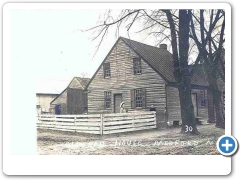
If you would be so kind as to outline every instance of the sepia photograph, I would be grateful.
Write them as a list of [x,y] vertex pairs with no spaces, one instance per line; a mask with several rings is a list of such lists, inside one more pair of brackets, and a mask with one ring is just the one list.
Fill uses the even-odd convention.
[[4,118],[4,173],[10,175],[153,175],[228,175],[231,171],[232,156],[237,152],[238,143],[232,130],[236,125],[232,114],[232,65],[232,51],[231,6],[226,3],[97,3],[7,3],[3,8],[3,44]]
[[[48,44],[54,45],[55,54],[51,53],[53,59],[45,58],[42,62],[46,68],[39,75],[45,74],[45,79],[38,79],[36,92],[37,134],[38,153],[42,155],[194,155],[219,155],[216,146],[217,139],[225,133],[225,9],[123,9],[119,10],[109,9],[96,11],[91,10],[60,10],[34,11],[33,16],[39,16],[40,20],[39,27],[44,22],[50,32],[39,32],[42,37],[49,36],[53,37],[56,30],[59,42],[54,42],[54,38],[46,40]],[[61,78],[51,79],[55,74],[59,73]],[[21,18],[22,12],[16,12],[16,18]],[[51,74],[46,78],[46,72],[51,68]],[[84,19],[90,16],[89,20]]]

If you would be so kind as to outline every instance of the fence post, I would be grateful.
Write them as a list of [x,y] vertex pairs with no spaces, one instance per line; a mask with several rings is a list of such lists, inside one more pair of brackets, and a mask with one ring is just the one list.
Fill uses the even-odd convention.
[[133,120],[132,127],[135,127],[135,114],[133,114],[132,119]]
[[76,115],[74,118],[74,123],[75,133],[76,131]]
[[154,116],[156,125],[156,128],[158,128],[158,123],[159,123],[157,119],[157,112],[156,111],[152,111],[154,112]]
[[100,123],[101,121],[100,126],[100,134],[103,135],[103,114],[100,114]]
[[54,121],[53,120],[54,126],[55,130],[56,128],[56,118],[58,117],[54,116],[53,115]]

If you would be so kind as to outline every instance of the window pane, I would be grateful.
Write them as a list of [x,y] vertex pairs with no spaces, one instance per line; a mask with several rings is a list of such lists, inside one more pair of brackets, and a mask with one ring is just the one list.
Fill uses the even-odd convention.
[[135,89],[135,97],[136,107],[142,107],[142,97],[143,99],[142,94],[142,89]]
[[105,63],[103,64],[104,72],[104,79],[106,77],[110,77],[111,76],[110,71],[110,63],[108,62],[109,63]]
[[111,108],[111,91],[106,91],[104,92],[105,104],[105,108]]
[[133,58],[133,64],[134,74],[141,74],[142,73],[141,68],[142,70],[141,65],[141,59],[139,58]]

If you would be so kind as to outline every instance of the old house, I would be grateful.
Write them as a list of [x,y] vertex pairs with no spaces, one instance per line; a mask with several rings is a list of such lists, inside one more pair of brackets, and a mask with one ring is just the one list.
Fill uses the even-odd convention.
[[51,101],[51,106],[54,107],[55,111],[54,113],[57,114],[81,114],[85,112],[87,112],[87,94],[84,90],[86,86],[89,81],[89,78],[86,78],[74,77],[67,87],[55,98]]
[[55,109],[51,106],[50,105],[51,101],[57,97],[60,93],[63,88],[64,87],[65,87],[68,82],[69,84],[69,80],[57,79],[37,79],[36,82],[36,108],[37,114],[54,114]]
[[51,109],[50,102],[60,94],[48,93],[36,93],[36,102],[37,102],[36,106],[37,114],[53,114],[55,110]]
[[[121,37],[116,42],[91,79],[86,88],[88,93],[88,113],[118,113],[120,108],[119,107],[121,102],[125,101],[125,106],[129,112],[141,110],[148,111],[152,105],[156,108],[159,120],[171,123],[176,122],[181,123],[181,119],[179,95],[175,79],[173,73],[173,63],[172,54],[167,49],[167,44],[162,44],[158,47],[148,45],[135,41]],[[195,116],[199,119],[207,121],[211,117],[209,112],[213,111],[211,97],[211,95],[208,90],[208,83],[200,64],[192,79],[192,99],[194,106]]]

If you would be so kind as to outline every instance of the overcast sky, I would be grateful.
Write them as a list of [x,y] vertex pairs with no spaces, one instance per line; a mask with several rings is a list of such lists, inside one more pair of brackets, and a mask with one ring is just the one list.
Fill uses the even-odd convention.
[[[91,77],[103,60],[117,39],[114,28],[111,30],[95,56],[94,55],[99,41],[90,41],[93,36],[92,32],[83,32],[80,30],[85,30],[96,25],[100,15],[104,14],[105,10],[99,10],[93,9],[95,10],[12,10],[10,18],[10,50],[11,58],[16,65],[16,61],[27,66],[29,62],[34,63],[35,68],[34,72],[36,77],[41,79],[45,78],[50,79],[54,78],[59,79],[71,79],[76,76],[87,74]],[[138,41],[154,45],[154,42],[150,39],[144,39],[147,37],[142,34],[130,33],[131,38]],[[122,28],[120,32],[120,36],[127,37],[127,33],[125,28]],[[132,27],[133,33],[138,27],[136,26]]]

